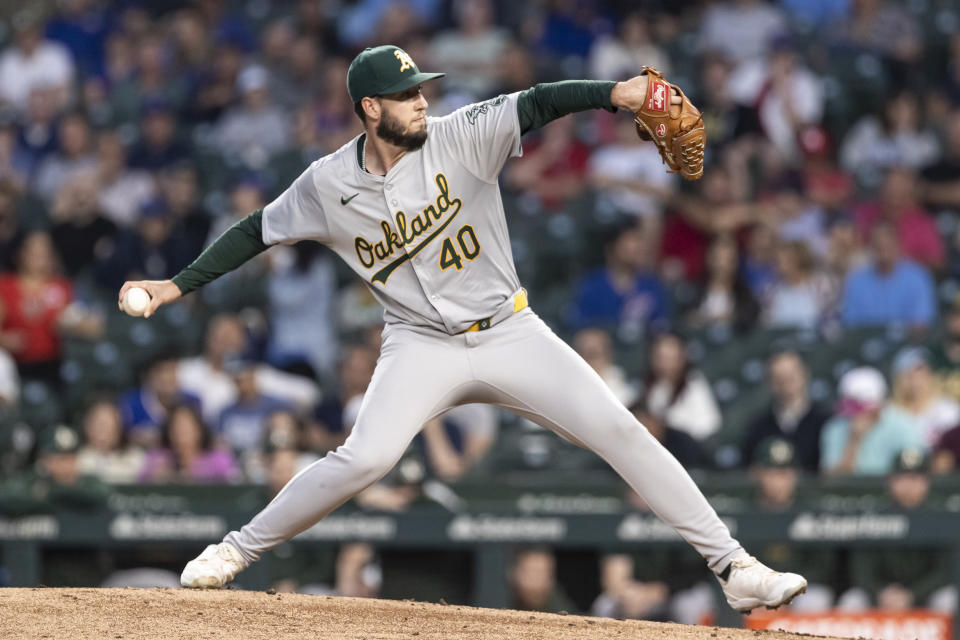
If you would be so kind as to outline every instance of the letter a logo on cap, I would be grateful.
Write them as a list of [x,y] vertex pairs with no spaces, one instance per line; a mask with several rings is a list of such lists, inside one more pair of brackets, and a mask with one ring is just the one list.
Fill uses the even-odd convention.
[[394,55],[401,63],[400,71],[403,72],[410,68],[414,68],[415,64],[410,56],[404,51],[400,49],[396,49],[394,52]]

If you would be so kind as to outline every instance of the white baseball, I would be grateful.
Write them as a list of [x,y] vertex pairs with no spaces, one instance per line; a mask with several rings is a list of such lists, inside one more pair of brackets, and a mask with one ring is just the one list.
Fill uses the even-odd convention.
[[148,306],[150,301],[150,297],[147,291],[140,287],[131,287],[125,294],[122,301],[123,310],[129,315],[134,316],[142,316]]

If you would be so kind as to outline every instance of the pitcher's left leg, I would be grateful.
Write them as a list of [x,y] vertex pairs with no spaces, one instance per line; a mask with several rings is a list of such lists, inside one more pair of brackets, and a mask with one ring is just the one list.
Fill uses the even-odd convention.
[[521,414],[593,450],[609,463],[644,500],[658,517],[671,526],[707,560],[708,565],[719,577],[730,605],[743,612],[761,605],[778,606],[803,591],[807,583],[799,576],[771,571],[748,555],[734,538],[682,466],[635,418],[616,398],[603,381],[576,353],[531,312],[513,318],[479,336],[469,356],[478,379],[488,384],[497,404]]
[[[469,352],[478,379],[493,387],[499,405],[522,414],[540,424],[596,452],[640,495],[658,517],[674,528],[707,559],[712,570],[743,551],[683,467],[631,414],[583,359],[531,313],[511,320],[487,331],[482,343]],[[518,339],[512,339],[511,333],[523,333]]]

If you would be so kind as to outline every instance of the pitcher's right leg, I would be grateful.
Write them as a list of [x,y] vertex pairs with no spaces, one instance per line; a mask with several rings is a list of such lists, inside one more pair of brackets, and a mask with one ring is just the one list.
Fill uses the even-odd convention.
[[307,529],[354,495],[380,479],[400,458],[413,438],[425,422],[452,406],[459,390],[470,382],[471,376],[465,353],[446,337],[431,337],[405,329],[393,328],[385,333],[381,355],[360,409],[356,423],[344,444],[295,476],[264,509],[239,531],[230,532],[220,545],[212,545],[185,568],[180,580],[184,586],[222,586],[266,551]]

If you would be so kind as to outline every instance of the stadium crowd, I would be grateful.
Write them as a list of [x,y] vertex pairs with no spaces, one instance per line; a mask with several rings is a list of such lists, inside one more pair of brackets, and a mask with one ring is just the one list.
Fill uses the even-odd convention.
[[[366,289],[316,243],[274,248],[150,320],[168,323],[151,332],[119,316],[115,294],[124,280],[171,278],[232,223],[270,202],[313,160],[339,147],[361,131],[344,86],[349,60],[365,46],[389,42],[404,47],[424,70],[444,71],[447,78],[424,86],[431,116],[535,84],[568,78],[625,79],[651,64],[682,86],[704,113],[709,152],[704,179],[687,185],[666,171],[654,147],[638,140],[630,114],[589,112],[558,120],[525,138],[523,156],[507,165],[501,180],[518,268],[535,307],[685,466],[697,470],[751,469],[762,509],[792,505],[797,474],[890,476],[891,501],[909,509],[923,503],[927,492],[900,479],[955,472],[960,464],[960,24],[960,12],[949,3],[876,0],[704,0],[697,2],[437,0],[177,1],[39,0],[0,10],[0,467],[0,504],[11,513],[62,500],[97,502],[112,483],[259,483],[274,488],[345,440],[377,360],[382,313]],[[517,436],[537,431],[488,407],[467,405],[426,425],[397,471],[356,499],[368,508],[402,510],[421,495],[425,477],[446,483],[483,469],[498,449],[518,448],[518,468],[550,468],[550,452]],[[616,554],[605,559],[599,614],[658,617],[676,586],[636,577],[635,559]],[[513,574],[518,606],[547,607],[554,559],[545,549],[519,553]],[[764,388],[748,406],[710,357],[713,345],[740,354],[754,336],[768,336],[757,356],[732,367]],[[810,337],[824,352],[854,335],[881,341],[885,353],[829,361],[810,347]],[[344,593],[373,593],[360,583],[371,550],[350,547],[342,556]],[[904,606],[903,589],[845,596]],[[83,383],[89,366],[119,371],[105,384]],[[862,560],[857,570],[878,572],[876,561]]]

